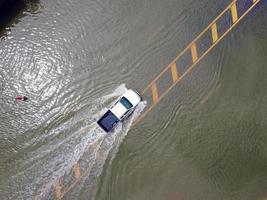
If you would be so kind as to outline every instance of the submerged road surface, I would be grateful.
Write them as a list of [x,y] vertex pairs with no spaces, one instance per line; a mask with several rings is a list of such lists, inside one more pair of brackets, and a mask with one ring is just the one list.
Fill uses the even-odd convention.
[[[145,86],[200,32],[228,5],[231,1],[155,0],[108,0],[57,0],[40,0],[37,4],[29,7],[13,22],[1,37],[0,50],[0,199],[70,199],[123,200],[127,199],[152,200],[212,200],[216,199],[239,200],[263,200],[267,195],[267,134],[267,73],[266,69],[267,55],[267,2],[263,0],[254,9],[207,57],[203,59],[197,68],[166,96],[144,120],[136,126],[132,126],[132,122],[145,106],[144,103],[129,120],[110,135],[106,135],[96,126],[95,121],[127,88],[136,88],[140,90]],[[58,192],[66,190],[77,176],[80,181],[65,194]],[[28,101],[19,103],[13,99],[18,95],[27,95]],[[79,161],[79,168],[72,167]],[[239,2],[246,5],[245,0]]]

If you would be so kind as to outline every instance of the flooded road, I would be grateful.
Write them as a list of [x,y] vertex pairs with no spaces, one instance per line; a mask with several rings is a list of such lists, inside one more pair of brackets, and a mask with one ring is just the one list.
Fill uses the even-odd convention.
[[[133,126],[132,122],[145,106],[141,106],[132,118],[122,125],[111,135],[105,135],[94,123],[108,107],[128,88],[135,88],[141,90],[205,27],[228,5],[230,1],[204,0],[200,2],[192,1],[127,0],[91,1],[86,0],[60,1],[47,0],[31,5],[18,16],[1,38],[0,47],[0,189],[1,199],[35,199],[36,195],[41,199],[56,199],[55,187],[60,179],[61,191],[65,191],[72,181],[73,166],[79,161],[82,178],[62,199],[91,199],[139,199],[165,199],[212,200],[216,199],[239,200],[265,199],[267,195],[267,135],[267,73],[266,69],[267,57],[267,2],[263,0],[254,9],[207,57],[202,60],[198,67],[166,96],[141,123]],[[16,95],[26,95],[29,99],[25,102],[15,102]]]

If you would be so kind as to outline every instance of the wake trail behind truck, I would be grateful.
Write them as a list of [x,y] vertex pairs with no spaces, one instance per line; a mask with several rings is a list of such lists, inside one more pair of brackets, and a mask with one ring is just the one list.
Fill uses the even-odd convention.
[[75,182],[75,178],[73,174],[73,170],[75,165],[79,164],[80,170],[80,178],[79,183],[75,184],[75,188],[68,192],[68,198],[75,199],[82,194],[86,194],[88,196],[92,195],[91,190],[95,186],[96,180],[101,173],[107,157],[110,162],[115,155],[121,142],[127,134],[133,122],[140,114],[145,107],[146,103],[141,101],[132,114],[122,123],[120,122],[116,128],[111,133],[106,133],[96,122],[108,109],[112,105],[116,102],[119,98],[127,89],[124,84],[118,87],[110,94],[104,96],[96,100],[97,105],[84,110],[84,108],[81,115],[76,118],[77,122],[84,121],[83,118],[87,116],[85,126],[78,128],[80,129],[61,142],[59,149],[56,149],[57,153],[51,163],[49,168],[52,168],[56,170],[49,170],[51,174],[49,180],[48,178],[38,192],[41,199],[52,199],[56,196],[54,195],[56,181],[60,180],[61,188],[64,188],[62,192],[67,191],[69,186]]

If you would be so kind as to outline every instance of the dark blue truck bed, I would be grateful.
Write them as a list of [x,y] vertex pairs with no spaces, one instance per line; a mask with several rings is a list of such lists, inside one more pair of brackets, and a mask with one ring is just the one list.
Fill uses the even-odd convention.
[[101,128],[103,128],[106,132],[110,132],[113,128],[119,121],[119,120],[109,109],[97,122]]

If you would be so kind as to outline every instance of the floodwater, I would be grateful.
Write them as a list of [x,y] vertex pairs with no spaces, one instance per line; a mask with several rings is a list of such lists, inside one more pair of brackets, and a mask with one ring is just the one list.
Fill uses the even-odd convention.
[[[145,101],[140,105],[133,116],[115,130],[113,134],[107,135],[94,123],[116,99],[128,88],[142,89],[202,30],[229,4],[230,0],[226,1],[204,0],[200,1],[186,0],[135,0],[57,0],[41,0],[28,5],[10,24],[1,36],[0,53],[0,199],[56,199],[54,186],[60,179],[61,191],[65,191],[73,181],[73,166],[79,161],[82,180],[61,197],[65,199],[156,200],[264,200],[267,196],[267,67],[267,2],[263,0],[241,21],[239,25],[200,62],[193,72],[177,85],[153,110],[143,121],[133,127],[133,122],[145,106]],[[26,95],[29,99],[25,102],[14,102],[15,95]],[[100,153],[95,154],[96,148]]]

